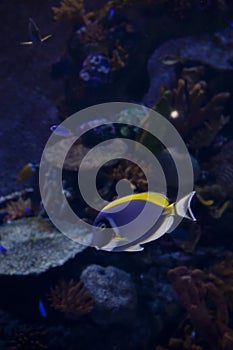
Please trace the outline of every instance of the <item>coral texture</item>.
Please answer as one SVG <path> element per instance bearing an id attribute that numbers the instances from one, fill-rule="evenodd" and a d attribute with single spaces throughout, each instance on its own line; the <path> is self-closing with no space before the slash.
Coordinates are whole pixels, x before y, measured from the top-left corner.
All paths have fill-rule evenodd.
<path id="1" fill-rule="evenodd" d="M 183 306 L 186 310 L 194 328 L 202 338 L 208 345 L 211 350 L 221 349 L 222 350 L 227 350 L 233 348 L 233 330 L 228 327 L 228 313 L 225 300 L 220 290 L 211 282 L 205 280 L 205 274 L 199 269 L 191 270 L 184 266 L 180 266 L 169 271 L 168 275 L 174 287 Z"/>
<path id="2" fill-rule="evenodd" d="M 61 281 L 58 285 L 51 289 L 50 293 L 50 297 L 51 305 L 53 308 L 66 314 L 74 315 L 79 317 L 86 314 L 90 313 L 92 311 L 94 304 L 93 298 L 81 281 L 77 282 L 70 280 L 69 282 Z"/>

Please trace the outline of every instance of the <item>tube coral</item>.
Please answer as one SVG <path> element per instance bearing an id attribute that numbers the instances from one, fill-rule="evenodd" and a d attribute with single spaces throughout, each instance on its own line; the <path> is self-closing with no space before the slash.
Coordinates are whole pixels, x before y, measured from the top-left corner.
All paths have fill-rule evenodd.
<path id="1" fill-rule="evenodd" d="M 208 165 L 208 171 L 215 177 L 216 181 L 217 184 L 221 186 L 224 190 L 224 191 L 228 193 L 228 196 L 232 197 L 233 195 L 233 141 L 232 141 L 226 144 L 222 147 L 220 152 L 214 157 L 211 160 Z"/>
<path id="2" fill-rule="evenodd" d="M 230 309 L 233 310 L 233 272 L 232 268 L 233 264 L 233 253 L 229 252 L 226 256 L 224 260 L 223 260 L 218 264 L 214 265 L 210 270 L 211 271 L 207 274 L 207 278 L 218 287 L 226 298 L 227 301 Z"/>
<path id="3" fill-rule="evenodd" d="M 233 348 L 233 330 L 228 327 L 228 313 L 225 300 L 221 292 L 212 282 L 206 281 L 204 273 L 200 270 L 197 269 L 193 270 L 188 270 L 188 268 L 184 266 L 180 266 L 173 269 L 168 272 L 168 275 L 174 287 L 183 306 L 186 310 L 195 329 L 202 338 L 208 345 L 210 350 L 227 350 Z"/>

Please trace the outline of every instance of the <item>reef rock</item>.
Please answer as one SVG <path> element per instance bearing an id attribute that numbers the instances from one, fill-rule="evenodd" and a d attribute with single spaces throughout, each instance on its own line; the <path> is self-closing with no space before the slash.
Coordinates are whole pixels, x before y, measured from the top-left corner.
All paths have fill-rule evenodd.
<path id="1" fill-rule="evenodd" d="M 233 32 L 230 27 L 221 32 L 217 32 L 213 34 L 207 34 L 200 36 L 190 36 L 182 38 L 174 39 L 167 41 L 155 50 L 148 62 L 148 67 L 147 67 L 150 78 L 150 87 L 147 93 L 144 97 L 143 101 L 146 106 L 151 107 L 156 103 L 159 98 L 161 86 L 165 86 L 169 89 L 176 76 L 176 66 L 174 65 L 169 66 L 162 62 L 162 57 L 166 55 L 173 55 L 181 58 L 185 63 L 188 62 L 196 63 L 209 66 L 218 71 L 233 71 Z"/>
<path id="2" fill-rule="evenodd" d="M 63 234 L 58 231 L 48 222 L 43 219 L 35 218 L 26 218 L 14 221 L 13 221 L 0 227 L 0 233 L 1 245 L 8 250 L 5 252 L 0 252 L 1 256 L 0 263 L 0 274 L 5 275 L 22 275 L 39 274 L 48 270 L 53 267 L 61 266 L 70 259 L 75 257 L 76 254 L 82 251 L 85 247 L 69 239 Z"/>
<path id="3" fill-rule="evenodd" d="M 104 325 L 116 323 L 127 324 L 132 323 L 136 315 L 137 297 L 136 289 L 130 275 L 124 271 L 112 266 L 104 267 L 97 265 L 89 265 L 82 273 L 80 278 L 93 297 L 95 306 L 92 312 L 92 316 L 94 321 L 99 324 Z"/>

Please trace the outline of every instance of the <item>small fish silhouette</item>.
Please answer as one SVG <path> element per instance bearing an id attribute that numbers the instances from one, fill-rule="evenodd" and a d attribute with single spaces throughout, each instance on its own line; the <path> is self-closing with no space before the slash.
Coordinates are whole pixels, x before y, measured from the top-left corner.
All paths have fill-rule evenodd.
<path id="1" fill-rule="evenodd" d="M 4 252 L 3 253 L 7 252 L 7 248 L 3 247 L 5 246 L 0 245 L 0 252 Z"/>
<path id="2" fill-rule="evenodd" d="M 47 40 L 53 36 L 51 34 L 46 36 L 42 38 L 40 32 L 39 28 L 38 27 L 35 23 L 32 18 L 29 18 L 29 34 L 31 41 L 23 42 L 19 43 L 22 45 L 31 45 L 35 47 L 37 47 L 41 45 L 42 43 L 43 42 Z"/>
<path id="3" fill-rule="evenodd" d="M 39 311 L 42 317 L 45 318 L 47 317 L 47 312 L 44 305 L 42 300 L 40 298 L 38 305 Z"/>

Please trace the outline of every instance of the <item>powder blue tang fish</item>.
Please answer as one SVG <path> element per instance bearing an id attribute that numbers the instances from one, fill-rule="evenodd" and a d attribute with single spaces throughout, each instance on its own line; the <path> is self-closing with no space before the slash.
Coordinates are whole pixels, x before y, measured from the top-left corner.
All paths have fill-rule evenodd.
<path id="1" fill-rule="evenodd" d="M 176 226 L 176 219 L 180 217 L 194 221 L 196 220 L 190 206 L 193 197 L 196 192 L 192 192 L 175 203 L 169 203 L 168 199 L 162 194 L 150 192 L 133 194 L 118 199 L 105 206 L 97 216 L 94 222 L 96 228 L 93 232 L 92 243 L 91 245 L 98 249 L 117 252 L 122 251 L 140 251 L 144 249 L 141 245 L 155 240 L 162 236 L 167 232 L 171 232 Z"/>

